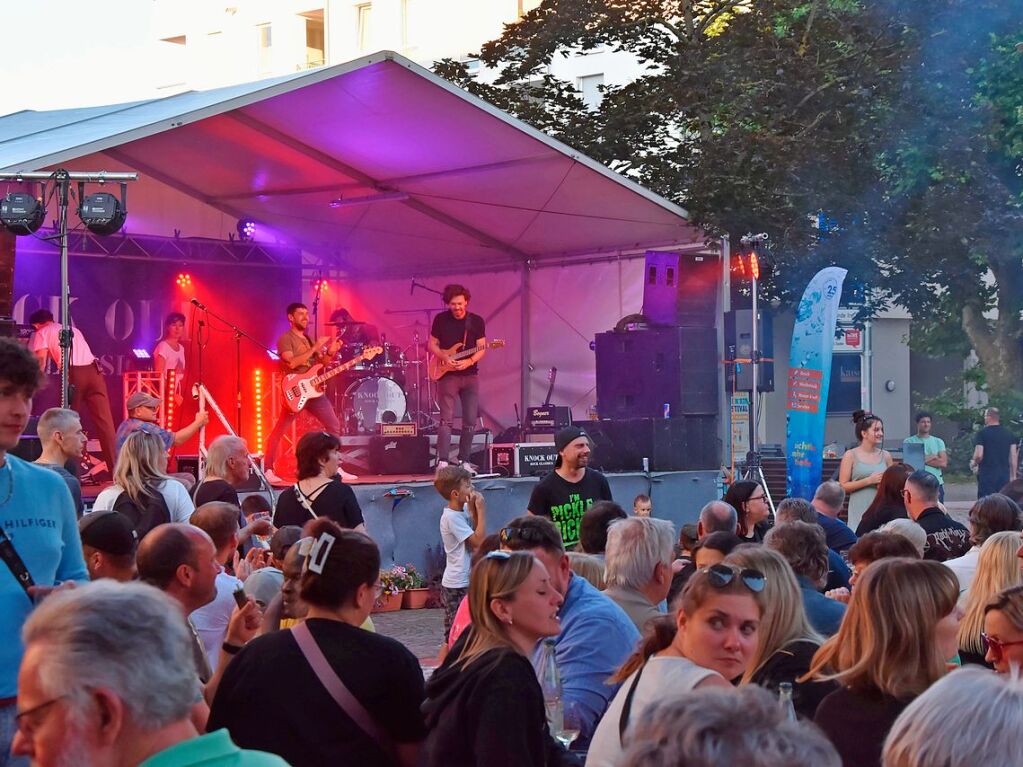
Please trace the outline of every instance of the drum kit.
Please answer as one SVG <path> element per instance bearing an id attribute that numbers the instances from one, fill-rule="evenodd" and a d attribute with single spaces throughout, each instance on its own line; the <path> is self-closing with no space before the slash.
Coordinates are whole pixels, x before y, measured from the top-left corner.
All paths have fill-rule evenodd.
<path id="1" fill-rule="evenodd" d="M 339 418 L 343 434 L 352 435 L 378 434 L 381 424 L 416 422 L 421 429 L 433 424 L 434 401 L 426 372 L 426 353 L 419 341 L 418 331 L 414 343 L 404 348 L 388 341 L 381 335 L 379 343 L 374 339 L 376 328 L 364 322 L 349 321 L 327 323 L 337 327 L 337 337 L 344 341 L 336 361 L 342 363 L 359 356 L 364 348 L 379 345 L 384 351 L 371 359 L 363 360 L 328 384 L 328 392 Z"/>

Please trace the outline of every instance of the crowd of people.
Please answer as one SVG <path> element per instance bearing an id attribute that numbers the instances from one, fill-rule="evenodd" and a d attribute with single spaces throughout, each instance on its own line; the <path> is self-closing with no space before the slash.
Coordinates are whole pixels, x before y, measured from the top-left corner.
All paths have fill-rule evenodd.
<path id="1" fill-rule="evenodd" d="M 135 403 L 140 423 L 119 433 L 113 483 L 85 514 L 61 465 L 81 452 L 84 436 L 75 411 L 54 409 L 39 421 L 44 454 L 35 465 L 13 457 L 41 379 L 37 361 L 17 343 L 0 342 L 0 767 L 83 765 L 351 765 L 531 767 L 653 767 L 740 764 L 758 767 L 965 767 L 1015 763 L 1023 711 L 1023 576 L 1020 541 L 1023 516 L 1011 486 L 977 500 L 964 527 L 947 515 L 935 473 L 891 462 L 879 445 L 884 426 L 877 418 L 856 425 L 860 446 L 810 501 L 790 497 L 774 508 L 763 485 L 738 480 L 679 531 L 642 495 L 627 510 L 612 500 L 606 478 L 588 467 L 588 435 L 574 427 L 558 435 L 559 465 L 521 515 L 497 527 L 465 466 L 441 466 L 435 477 L 445 564 L 439 586 L 445 617 L 439 666 L 425 677 L 419 659 L 400 642 L 376 632 L 370 615 L 381 594 L 381 557 L 352 490 L 340 480 L 337 437 L 312 431 L 297 444 L 298 481 L 275 504 L 254 494 L 240 504 L 237 488 L 248 475 L 247 445 L 239 437 L 220 437 L 211 444 L 204 481 L 190 489 L 167 471 L 167 436 L 146 425 L 149 405 Z M 855 529 L 843 520 L 847 501 L 858 510 Z"/>

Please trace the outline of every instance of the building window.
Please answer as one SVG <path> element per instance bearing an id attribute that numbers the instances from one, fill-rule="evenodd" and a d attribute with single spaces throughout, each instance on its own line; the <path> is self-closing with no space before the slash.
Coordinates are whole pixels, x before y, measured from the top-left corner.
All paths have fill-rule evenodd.
<path id="1" fill-rule="evenodd" d="M 369 47 L 371 40 L 371 28 L 370 30 L 372 3 L 365 3 L 356 6 L 357 18 L 357 46 L 360 51 L 364 51 Z"/>
<path id="2" fill-rule="evenodd" d="M 597 109 L 601 103 L 602 95 L 600 88 L 604 83 L 604 77 L 603 73 L 582 76 L 577 79 L 577 88 L 581 98 L 588 109 Z"/>
<path id="3" fill-rule="evenodd" d="M 325 27 L 321 10 L 319 18 L 306 16 L 305 21 L 306 47 L 306 67 L 310 68 L 325 65 Z"/>
<path id="4" fill-rule="evenodd" d="M 834 354 L 832 358 L 831 375 L 826 412 L 830 415 L 848 415 L 861 407 L 862 355 L 858 354 Z"/>
<path id="5" fill-rule="evenodd" d="M 259 74 L 268 74 L 272 68 L 272 31 L 271 24 L 262 24 L 257 26 L 257 64 Z"/>

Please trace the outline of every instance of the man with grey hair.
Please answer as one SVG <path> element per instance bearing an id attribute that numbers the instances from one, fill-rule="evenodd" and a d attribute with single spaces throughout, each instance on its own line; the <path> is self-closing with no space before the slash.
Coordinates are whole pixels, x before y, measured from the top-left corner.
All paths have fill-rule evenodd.
<path id="1" fill-rule="evenodd" d="M 225 729 L 200 737 L 189 716 L 198 693 L 190 656 L 188 630 L 171 600 L 151 586 L 100 581 L 50 596 L 27 621 L 22 632 L 26 648 L 18 676 L 18 730 L 13 743 L 12 754 L 30 758 L 38 767 L 157 764 L 214 767 L 279 767 L 287 764 L 277 756 L 237 748 Z"/>
<path id="2" fill-rule="evenodd" d="M 712 500 L 701 509 L 697 527 L 698 539 L 702 540 L 712 533 L 719 532 L 736 533 L 738 529 L 738 519 L 736 509 L 729 504 L 719 500 Z"/>
<path id="3" fill-rule="evenodd" d="M 630 517 L 611 524 L 608 531 L 605 565 L 606 596 L 620 606 L 641 632 L 648 620 L 662 615 L 660 605 L 666 597 L 671 584 L 675 534 L 671 521 L 649 517 Z"/>
<path id="4" fill-rule="evenodd" d="M 817 516 L 817 522 L 824 530 L 829 548 L 838 552 L 842 553 L 855 544 L 858 538 L 854 531 L 838 518 L 845 503 L 846 494 L 840 483 L 836 481 L 826 481 L 817 487 L 812 503 Z"/>
<path id="5" fill-rule="evenodd" d="M 1000 413 L 997 408 L 991 407 L 985 411 L 984 418 L 985 426 L 976 435 L 974 452 L 970 462 L 970 468 L 977 473 L 978 499 L 990 494 L 998 492 L 1005 484 L 1016 479 L 1018 460 L 1016 438 L 1010 431 L 1000 424 Z"/>
<path id="6" fill-rule="evenodd" d="M 245 440 L 233 435 L 222 435 L 211 441 L 207 454 L 206 472 L 203 480 L 194 490 L 193 497 L 197 508 L 206 503 L 216 501 L 240 506 L 240 502 L 236 488 L 248 479 L 250 471 L 248 449 Z"/>
<path id="7" fill-rule="evenodd" d="M 87 441 L 87 437 L 82 427 L 79 414 L 73 410 L 62 408 L 50 408 L 41 415 L 37 424 L 37 431 L 43 452 L 34 463 L 56 472 L 65 481 L 71 494 L 78 516 L 82 515 L 84 509 L 81 493 L 81 484 L 78 478 L 66 468 L 66 463 L 79 461 L 84 457 Z"/>
<path id="8" fill-rule="evenodd" d="M 789 497 L 779 503 L 776 510 L 775 525 L 782 525 L 789 522 L 798 521 L 818 527 L 818 515 L 813 506 L 803 498 L 795 497 Z M 842 556 L 838 552 L 828 547 L 828 572 L 824 590 L 828 591 L 841 588 L 850 588 L 851 571 Z"/>
<path id="9" fill-rule="evenodd" d="M 723 765 L 742 765 L 746 767 L 840 767 L 842 763 L 838 753 L 821 731 L 808 722 L 787 720 L 785 711 L 772 693 L 755 685 L 744 685 L 736 689 L 703 688 L 654 703 L 643 711 L 626 734 L 626 750 L 619 764 L 623 767 L 661 767 L 665 765 L 685 765 L 689 767 L 719 767 Z"/>

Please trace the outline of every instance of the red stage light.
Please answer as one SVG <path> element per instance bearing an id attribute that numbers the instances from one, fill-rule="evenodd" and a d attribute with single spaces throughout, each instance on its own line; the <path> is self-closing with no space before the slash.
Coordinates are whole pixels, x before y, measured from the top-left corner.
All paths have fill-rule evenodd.
<path id="1" fill-rule="evenodd" d="M 253 372 L 255 404 L 255 430 L 256 434 L 255 443 L 255 451 L 258 455 L 263 453 L 263 382 L 261 369 L 256 368 Z"/>
<path id="2" fill-rule="evenodd" d="M 176 280 L 177 285 L 182 288 L 186 288 L 191 286 L 192 280 L 190 274 L 184 273 L 179 273 Z"/>
<path id="3" fill-rule="evenodd" d="M 329 288 L 329 283 L 324 279 L 319 281 L 318 285 L 321 292 L 328 292 Z M 314 285 L 314 288 L 318 286 L 316 285 Z"/>

